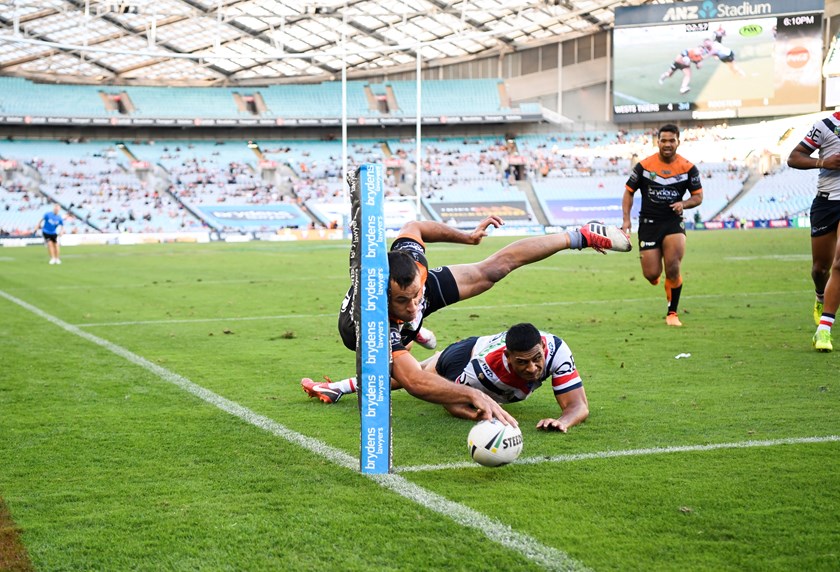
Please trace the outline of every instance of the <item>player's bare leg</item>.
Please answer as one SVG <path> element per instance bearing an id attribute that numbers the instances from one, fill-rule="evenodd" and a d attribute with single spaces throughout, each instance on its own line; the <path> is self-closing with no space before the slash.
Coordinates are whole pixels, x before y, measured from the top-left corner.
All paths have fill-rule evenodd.
<path id="1" fill-rule="evenodd" d="M 426 371 L 435 372 L 436 365 L 441 354 L 441 352 L 435 352 L 433 355 L 420 362 L 421 368 Z"/>
<path id="2" fill-rule="evenodd" d="M 641 267 L 644 278 L 652 285 L 658 285 L 663 271 L 663 267 L 662 260 L 663 256 L 661 248 L 654 248 L 652 249 L 642 250 L 640 254 Z"/>
<path id="3" fill-rule="evenodd" d="M 683 79 L 681 84 L 680 93 L 684 94 L 690 91 L 690 87 L 691 75 L 690 68 L 684 68 L 683 71 Z"/>
<path id="4" fill-rule="evenodd" d="M 616 227 L 608 227 L 600 223 L 589 223 L 579 230 L 522 239 L 508 245 L 479 263 L 453 265 L 448 267 L 452 273 L 458 286 L 460 300 L 468 299 L 486 291 L 513 271 L 525 265 L 540 261 L 561 251 L 572 248 L 577 249 L 591 247 L 602 252 L 606 249 L 626 252 L 631 249 L 630 241 L 626 234 Z M 591 232 L 593 228 L 598 234 Z"/>
<path id="5" fill-rule="evenodd" d="M 811 238 L 812 262 L 811 275 L 815 291 L 815 301 L 813 311 L 814 322 L 818 325 L 824 308 L 824 295 L 834 259 L 835 248 L 837 244 L 837 232 L 835 232 Z"/>
<path id="6" fill-rule="evenodd" d="M 667 235 L 663 240 L 663 256 L 665 275 L 666 298 L 668 302 L 668 308 L 666 316 L 666 324 L 672 326 L 681 326 L 677 311 L 681 294 L 682 285 L 681 264 L 685 251 L 686 238 L 684 234 L 678 233 Z"/>
<path id="7" fill-rule="evenodd" d="M 812 341 L 815 349 L 822 352 L 829 352 L 833 351 L 831 332 L 834 323 L 837 310 L 840 305 L 840 242 L 837 242 L 830 274 L 826 285 L 823 311 L 820 318 L 818 326 Z"/>

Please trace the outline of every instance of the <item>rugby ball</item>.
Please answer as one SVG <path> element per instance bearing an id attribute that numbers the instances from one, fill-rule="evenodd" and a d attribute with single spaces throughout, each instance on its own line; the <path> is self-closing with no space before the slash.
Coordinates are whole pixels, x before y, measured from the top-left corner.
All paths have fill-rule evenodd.
<path id="1" fill-rule="evenodd" d="M 513 462 L 520 454 L 523 447 L 523 442 L 521 430 L 511 425 L 505 425 L 496 419 L 479 421 L 470 431 L 468 437 L 468 448 L 471 458 L 476 462 L 484 466 L 493 467 L 504 465 Z"/>

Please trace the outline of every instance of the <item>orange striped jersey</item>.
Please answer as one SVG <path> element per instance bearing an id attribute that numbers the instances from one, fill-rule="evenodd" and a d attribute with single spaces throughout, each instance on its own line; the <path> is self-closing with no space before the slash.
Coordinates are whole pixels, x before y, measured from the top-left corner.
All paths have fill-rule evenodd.
<path id="1" fill-rule="evenodd" d="M 485 393 L 500 404 L 508 403 L 524 400 L 546 380 L 550 377 L 554 394 L 561 394 L 582 387 L 582 381 L 576 369 L 574 359 L 568 345 L 561 339 L 549 333 L 540 332 L 545 348 L 545 365 L 540 380 L 535 382 L 528 382 L 517 376 L 509 365 L 505 355 L 506 346 L 505 341 L 507 331 L 490 336 L 479 337 L 473 347 L 471 360 L 455 381 L 460 384 L 468 385 Z"/>
<path id="2" fill-rule="evenodd" d="M 662 161 L 657 153 L 641 161 L 635 165 L 626 184 L 626 191 L 632 193 L 640 189 L 642 198 L 640 217 L 659 221 L 676 218 L 681 220 L 681 215 L 676 214 L 669 206 L 683 199 L 686 192 L 693 195 L 702 191 L 699 171 L 695 165 L 680 155 L 676 155 L 670 164 Z"/>

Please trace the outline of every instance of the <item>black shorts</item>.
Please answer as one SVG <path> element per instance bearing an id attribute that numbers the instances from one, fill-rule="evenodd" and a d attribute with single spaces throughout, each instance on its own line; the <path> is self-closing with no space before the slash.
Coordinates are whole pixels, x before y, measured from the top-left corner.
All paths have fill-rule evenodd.
<path id="1" fill-rule="evenodd" d="M 429 270 L 425 288 L 425 303 L 423 311 L 423 318 L 444 307 L 455 303 L 460 300 L 457 284 L 449 268 L 444 266 Z M 356 351 L 356 329 L 353 317 L 353 302 L 354 290 L 352 285 L 343 300 L 338 319 L 338 329 L 344 345 L 352 351 Z M 416 336 L 416 332 L 412 332 L 401 339 L 404 346 L 410 343 Z"/>
<path id="2" fill-rule="evenodd" d="M 812 237 L 822 236 L 836 231 L 840 220 L 840 200 L 830 200 L 820 196 L 816 196 L 812 203 L 810 212 L 811 232 Z"/>
<path id="3" fill-rule="evenodd" d="M 58 237 L 58 235 L 54 233 L 42 233 L 45 242 L 50 242 L 57 243 Z"/>
<path id="4" fill-rule="evenodd" d="M 436 366 L 436 372 L 443 377 L 454 382 L 462 373 L 471 360 L 472 351 L 477 341 L 478 337 L 471 337 L 452 344 L 445 348 L 439 357 Z"/>
<path id="5" fill-rule="evenodd" d="M 685 227 L 684 222 L 681 218 L 677 218 L 662 220 L 656 220 L 643 217 L 640 217 L 639 222 L 638 235 L 639 247 L 640 251 L 661 248 L 663 240 L 667 235 L 676 234 L 685 234 Z"/>

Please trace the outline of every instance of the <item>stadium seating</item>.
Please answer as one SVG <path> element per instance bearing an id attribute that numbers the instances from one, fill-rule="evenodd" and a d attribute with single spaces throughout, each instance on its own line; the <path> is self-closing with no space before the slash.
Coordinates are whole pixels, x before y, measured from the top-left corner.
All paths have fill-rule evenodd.
<path id="1" fill-rule="evenodd" d="M 81 85 L 48 85 L 13 77 L 0 77 L 0 91 L 4 94 L 0 106 L 0 115 L 82 118 L 111 118 L 123 115 L 139 118 L 222 119 L 239 119 L 252 116 L 251 112 L 240 110 L 233 94 L 260 94 L 267 108 L 264 112 L 253 115 L 268 118 L 342 118 L 342 83 L 337 81 L 296 85 L 277 85 L 249 88 L 111 86 Z M 477 79 L 473 80 L 430 80 L 423 83 L 423 116 L 494 114 L 505 110 L 500 99 L 497 79 Z M 346 88 L 348 117 L 378 117 L 384 114 L 368 100 L 365 89 L 371 84 L 364 81 L 347 81 Z M 415 81 L 395 81 L 388 84 L 395 93 L 397 108 L 385 114 L 415 116 L 417 109 Z M 102 94 L 113 97 L 125 92 L 131 104 L 124 112 L 106 107 Z M 50 101 L 50 105 L 44 106 L 43 101 Z"/>
<path id="2" fill-rule="evenodd" d="M 39 178 L 41 194 L 57 200 L 93 229 L 141 232 L 224 228 L 225 222 L 207 216 L 208 207 L 244 208 L 253 214 L 269 206 L 287 213 L 270 227 L 312 225 L 306 210 L 313 214 L 316 224 L 342 223 L 346 217 L 334 205 L 346 203 L 346 185 L 341 178 L 342 148 L 338 140 L 260 140 L 253 150 L 245 140 L 126 140 L 124 148 L 112 141 L 0 141 L 0 156 L 30 165 Z M 577 224 L 596 217 L 620 224 L 623 187 L 634 161 L 655 151 L 652 131 L 589 130 L 517 135 L 507 141 L 505 134 L 424 138 L 420 173 L 425 215 L 435 218 L 464 204 L 523 203 L 530 219 L 558 226 Z M 739 196 L 748 172 L 744 162 L 731 157 L 732 148 L 724 146 L 728 131 L 723 128 L 685 130 L 681 152 L 697 164 L 704 180 L 705 202 L 696 211 L 704 221 L 732 212 L 729 202 Z M 417 148 L 412 137 L 351 140 L 348 145 L 348 164 L 351 169 L 362 163 L 387 163 L 386 196 L 414 196 Z M 805 206 L 793 201 L 793 192 L 772 191 L 763 199 L 758 198 L 775 174 L 760 182 L 735 208 L 739 213 L 753 202 L 761 209 L 754 216 L 781 216 L 801 211 Z M 143 177 L 134 172 L 134 157 L 150 170 Z M 395 92 L 408 91 L 412 82 L 391 82 Z M 806 181 L 803 201 L 810 202 L 814 184 Z M 167 88 L 155 88 L 145 94 L 167 94 Z M 498 105 L 498 89 L 494 89 L 493 101 Z M 27 189 L 39 195 L 37 186 Z"/>
<path id="3" fill-rule="evenodd" d="M 797 170 L 783 166 L 774 172 L 766 175 L 760 180 L 739 200 L 725 209 L 720 215 L 721 219 L 732 218 L 754 220 L 765 220 L 784 219 L 808 212 L 814 197 L 819 170 Z"/>

